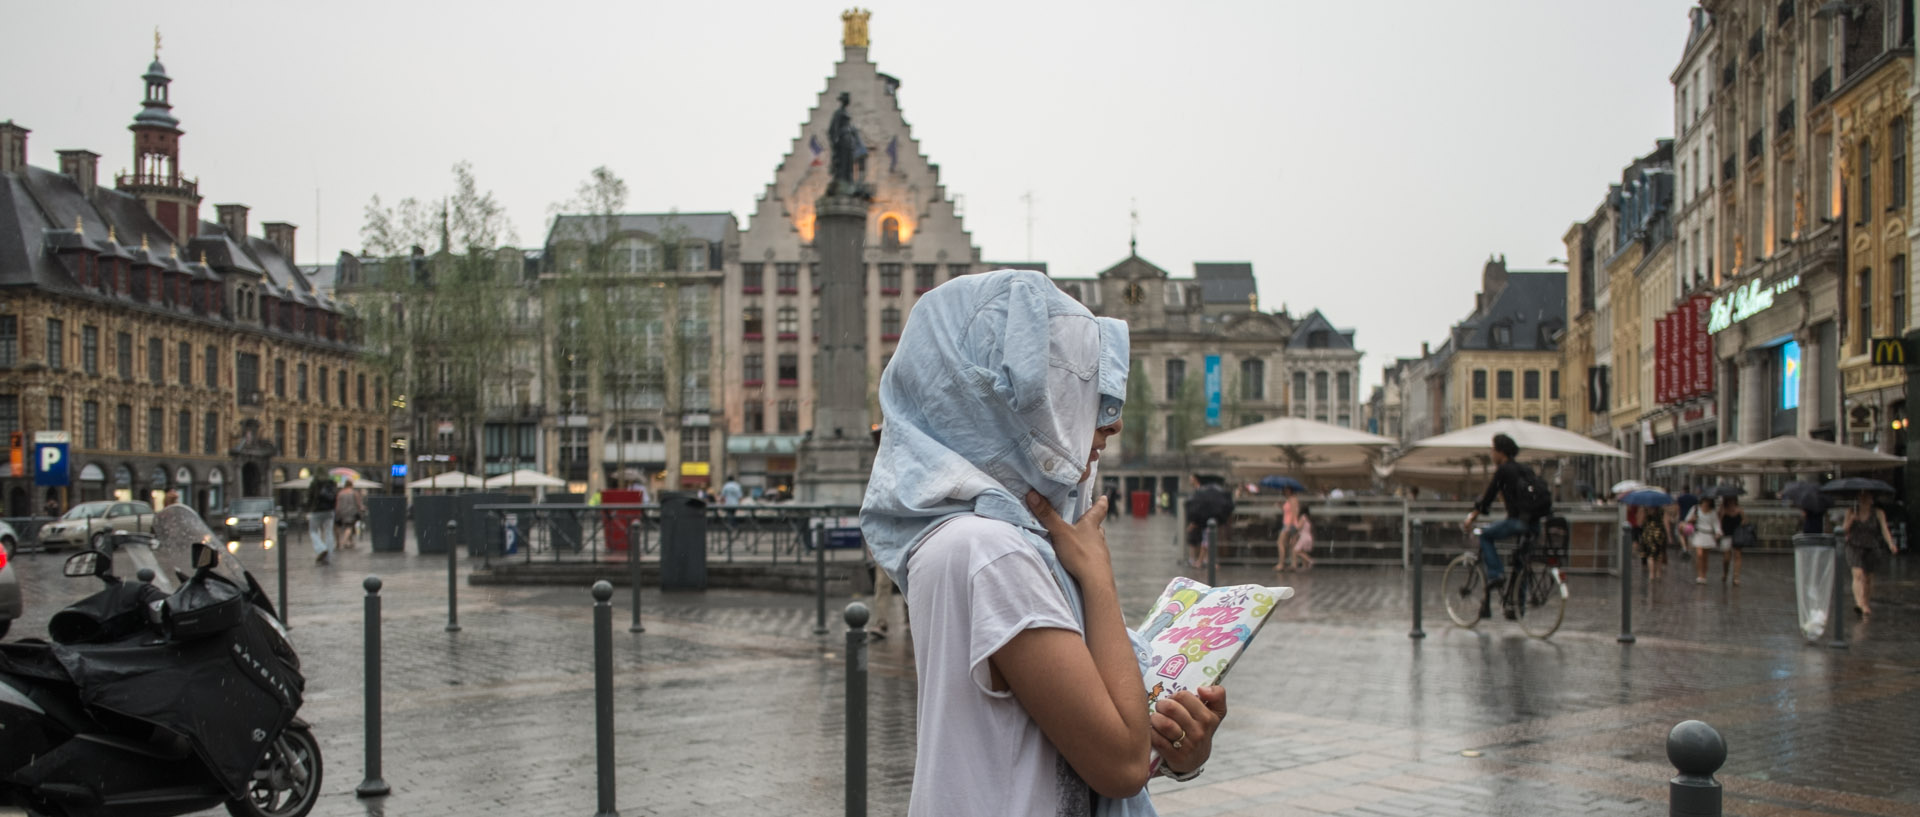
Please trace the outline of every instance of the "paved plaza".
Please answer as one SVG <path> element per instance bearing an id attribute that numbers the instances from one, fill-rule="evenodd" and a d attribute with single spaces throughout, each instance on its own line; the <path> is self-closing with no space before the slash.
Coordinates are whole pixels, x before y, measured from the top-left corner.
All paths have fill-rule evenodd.
<path id="1" fill-rule="evenodd" d="M 1697 586 L 1677 575 L 1635 594 L 1637 645 L 1619 645 L 1618 586 L 1612 577 L 1574 577 L 1567 624 L 1549 642 L 1528 638 L 1507 621 L 1483 622 L 1475 632 L 1453 628 L 1437 600 L 1438 569 L 1427 573 L 1426 640 L 1410 641 L 1407 573 L 1398 569 L 1325 567 L 1284 577 L 1296 589 L 1228 680 L 1231 711 L 1206 774 L 1188 784 L 1155 781 L 1156 805 L 1167 816 L 1318 814 L 1387 817 L 1462 815 L 1665 814 L 1668 777 L 1663 738 L 1674 722 L 1697 717 L 1720 729 L 1731 749 L 1722 773 L 1728 815 L 1920 815 L 1920 733 L 1920 586 L 1898 566 L 1883 580 L 1873 622 L 1852 628 L 1850 649 L 1805 644 L 1796 634 L 1790 557 L 1750 558 L 1743 587 Z M 445 558 L 347 551 L 322 568 L 296 548 L 290 577 L 293 632 L 308 669 L 306 718 L 315 724 L 328 764 L 319 815 L 590 815 L 594 810 L 591 601 L 585 588 L 461 587 L 460 634 L 445 633 Z M 815 637 L 813 597 L 739 591 L 643 596 L 644 634 L 628 634 L 627 591 L 615 594 L 619 808 L 624 815 L 842 815 L 844 597 L 831 598 L 830 635 Z M 904 814 L 914 764 L 914 667 L 898 611 L 893 636 L 872 646 L 869 814 Z M 386 775 L 395 793 L 371 802 L 353 797 L 362 772 L 360 579 L 372 572 L 385 579 Z M 1126 606 L 1138 613 L 1176 573 L 1170 519 L 1110 523 Z M 58 576 L 59 555 L 23 555 L 16 560 L 30 604 L 13 637 L 40 635 L 53 607 L 92 588 Z M 1266 569 L 1224 569 L 1220 583 L 1276 580 Z M 259 557 L 263 583 L 274 586 L 272 561 Z"/>

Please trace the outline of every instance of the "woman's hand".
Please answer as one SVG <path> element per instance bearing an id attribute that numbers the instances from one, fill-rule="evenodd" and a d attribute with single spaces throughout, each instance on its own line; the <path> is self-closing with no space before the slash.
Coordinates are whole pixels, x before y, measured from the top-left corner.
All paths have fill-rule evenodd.
<path id="1" fill-rule="evenodd" d="M 1103 496 L 1097 499 L 1077 523 L 1069 524 L 1061 517 L 1046 498 L 1037 492 L 1029 490 L 1026 499 L 1029 509 L 1047 530 L 1053 547 L 1063 567 L 1076 579 L 1084 583 L 1093 578 L 1109 575 L 1111 571 L 1111 559 L 1101 524 L 1108 510 L 1108 499 Z"/>
<path id="2" fill-rule="evenodd" d="M 1153 728 L 1152 745 L 1169 770 L 1177 774 L 1187 774 L 1205 764 L 1210 756 L 1212 738 L 1227 712 L 1226 693 L 1222 686 L 1207 686 L 1192 692 L 1184 691 L 1159 701 L 1151 718 Z"/>

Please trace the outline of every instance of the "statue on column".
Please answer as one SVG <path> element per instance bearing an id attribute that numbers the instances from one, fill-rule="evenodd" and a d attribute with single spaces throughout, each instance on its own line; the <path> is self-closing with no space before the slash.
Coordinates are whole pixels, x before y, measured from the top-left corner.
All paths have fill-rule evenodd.
<path id="1" fill-rule="evenodd" d="M 871 188 L 865 183 L 866 145 L 849 114 L 850 94 L 843 92 L 838 96 L 839 106 L 831 120 L 828 133 L 831 152 L 831 183 L 828 190 L 829 195 L 863 198 L 871 198 Z"/>

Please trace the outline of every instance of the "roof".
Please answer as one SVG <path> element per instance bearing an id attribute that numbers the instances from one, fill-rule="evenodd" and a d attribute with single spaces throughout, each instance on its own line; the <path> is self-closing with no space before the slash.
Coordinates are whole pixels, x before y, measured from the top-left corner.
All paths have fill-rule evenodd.
<path id="1" fill-rule="evenodd" d="M 330 264 L 328 265 L 309 265 L 300 267 L 300 270 L 315 291 L 330 293 L 334 291 L 337 274 L 337 265 Z"/>
<path id="2" fill-rule="evenodd" d="M 1557 348 L 1552 339 L 1554 334 L 1565 325 L 1566 293 L 1566 273 L 1562 271 L 1509 271 L 1504 285 L 1485 308 L 1455 326 L 1454 337 L 1460 350 L 1506 349 L 1528 351 L 1543 351 Z M 1493 335 L 1496 327 L 1506 327 L 1507 342 L 1495 344 Z"/>
<path id="3" fill-rule="evenodd" d="M 1329 349 L 1350 351 L 1355 349 L 1353 337 L 1354 330 L 1338 330 L 1331 323 L 1317 308 L 1316 309 L 1296 322 L 1293 335 L 1288 344 L 1290 349 Z M 1315 345 L 1315 339 L 1324 340 L 1324 345 Z M 1325 332 L 1316 339 L 1316 333 Z"/>
<path id="4" fill-rule="evenodd" d="M 1122 277 L 1126 278 L 1143 277 L 1169 278 L 1170 274 L 1164 269 L 1140 257 L 1136 254 L 1131 254 L 1126 258 L 1098 274 L 1099 277 Z"/>
<path id="5" fill-rule="evenodd" d="M 1194 262 L 1195 277 L 1201 284 L 1203 304 L 1247 305 L 1257 293 L 1257 284 L 1253 275 L 1252 263 L 1247 262 Z"/>
<path id="6" fill-rule="evenodd" d="M 724 242 L 735 218 L 729 213 L 652 213 L 648 214 L 619 214 L 610 216 L 563 214 L 556 217 L 546 243 L 550 246 L 557 241 L 583 240 L 596 243 L 603 240 L 610 219 L 615 234 L 636 233 L 657 237 L 676 232 L 684 237 L 715 243 Z"/>

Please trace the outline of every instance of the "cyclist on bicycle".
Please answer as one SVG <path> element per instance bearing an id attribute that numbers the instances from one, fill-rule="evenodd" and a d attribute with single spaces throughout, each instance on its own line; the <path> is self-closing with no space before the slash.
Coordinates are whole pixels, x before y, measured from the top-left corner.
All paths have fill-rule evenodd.
<path id="1" fill-rule="evenodd" d="M 1520 536 L 1533 529 L 1540 519 L 1551 514 L 1551 497 L 1543 481 L 1528 467 L 1518 462 L 1519 446 L 1506 434 L 1497 434 L 1492 438 L 1493 459 L 1497 466 L 1485 492 L 1463 524 L 1463 528 L 1470 530 L 1477 519 L 1489 511 L 1496 495 L 1502 500 L 1507 512 L 1506 519 L 1483 528 L 1479 534 L 1481 558 L 1485 568 L 1490 590 L 1500 588 L 1504 581 L 1504 568 L 1495 543 L 1501 539 Z M 1507 618 L 1514 618 L 1513 610 L 1506 610 Z"/>

